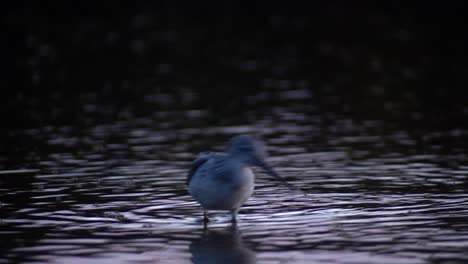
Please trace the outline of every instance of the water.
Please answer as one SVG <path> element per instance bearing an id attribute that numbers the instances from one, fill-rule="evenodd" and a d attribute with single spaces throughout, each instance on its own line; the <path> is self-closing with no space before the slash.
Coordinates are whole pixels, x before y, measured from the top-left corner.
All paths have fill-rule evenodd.
<path id="1" fill-rule="evenodd" d="M 51 263 L 275 263 L 465 263 L 468 259 L 468 209 L 466 148 L 462 143 L 446 152 L 443 147 L 452 140 L 466 139 L 468 132 L 463 130 L 427 133 L 423 141 L 405 131 L 381 121 L 371 120 L 356 122 L 341 116 L 329 116 L 330 122 L 324 123 L 319 116 L 298 112 L 300 101 L 267 114 L 257 115 L 257 122 L 249 124 L 199 127 L 176 124 L 174 116 L 187 118 L 190 124 L 203 123 L 207 114 L 202 110 L 181 110 L 168 113 L 157 112 L 159 117 L 120 120 L 79 128 L 71 126 L 56 127 L 52 126 L 16 131 L 16 138 L 29 138 L 28 146 L 35 150 L 24 157 L 24 168 L 0 171 L 1 187 L 1 223 L 2 251 L 0 262 Z M 254 196 L 241 208 L 238 226 L 231 226 L 229 213 L 212 212 L 208 229 L 204 230 L 201 210 L 186 191 L 185 178 L 191 162 L 197 153 L 204 150 L 222 151 L 227 140 L 238 133 L 260 134 L 268 144 L 269 161 L 284 178 L 301 190 L 291 190 L 258 170 Z"/>
<path id="2" fill-rule="evenodd" d="M 86 4 L 48 6 L 31 2 L 27 4 L 12 4 L 6 7 L 2 21 L 7 26 L 4 59 L 6 78 L 2 78 L 0 113 L 5 119 L 0 134 L 0 263 L 391 263 L 468 263 L 468 148 L 465 40 L 447 33 L 464 24 L 465 13 L 452 14 L 453 6 L 394 3 L 365 8 L 331 2 L 308 7 L 309 16 L 297 17 L 285 14 L 300 7 L 289 5 L 253 5 L 248 7 L 251 16 L 238 16 L 245 8 L 226 1 L 214 7 L 170 1 L 113 6 L 109 4 L 92 7 Z M 208 229 L 203 228 L 201 209 L 187 193 L 185 183 L 190 164 L 200 151 L 223 151 L 228 138 L 244 133 L 262 136 L 269 149 L 268 162 L 298 190 L 292 190 L 257 170 L 256 192 L 241 209 L 237 226 L 231 226 L 229 213 L 212 212 Z"/>

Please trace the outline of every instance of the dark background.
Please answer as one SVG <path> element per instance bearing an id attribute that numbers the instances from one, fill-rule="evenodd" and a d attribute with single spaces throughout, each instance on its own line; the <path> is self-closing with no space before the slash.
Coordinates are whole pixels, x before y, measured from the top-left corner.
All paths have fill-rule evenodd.
<path id="1" fill-rule="evenodd" d="M 243 110 L 251 106 L 247 98 L 263 92 L 285 89 L 309 89 L 316 97 L 312 104 L 322 112 L 330 111 L 351 116 L 357 119 L 377 119 L 394 121 L 408 127 L 422 127 L 439 129 L 466 127 L 468 112 L 466 93 L 466 10 L 460 2 L 424 1 L 398 1 L 372 2 L 325 1 L 308 5 L 285 2 L 215 1 L 202 3 L 187 1 L 142 1 L 134 2 L 96 1 L 73 2 L 47 1 L 12 1 L 2 4 L 3 41 L 2 46 L 1 111 L 5 131 L 49 125 L 67 125 L 84 126 L 118 118 L 134 117 L 163 109 L 208 109 L 213 115 L 213 122 L 223 122 L 222 115 L 243 118 Z M 149 94 L 155 95 L 157 103 L 147 104 Z M 272 96 L 267 98 L 270 103 L 276 99 Z M 186 99 L 195 93 L 194 99 Z"/>

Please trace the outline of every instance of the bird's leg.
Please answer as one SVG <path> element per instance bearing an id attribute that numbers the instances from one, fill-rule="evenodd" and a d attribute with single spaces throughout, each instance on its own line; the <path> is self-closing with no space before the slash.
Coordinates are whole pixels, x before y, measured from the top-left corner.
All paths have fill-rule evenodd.
<path id="1" fill-rule="evenodd" d="M 237 221 L 237 217 L 238 209 L 234 209 L 230 211 L 232 217 L 231 220 L 232 223 L 236 223 Z"/>
<path id="2" fill-rule="evenodd" d="M 203 220 L 205 224 L 209 222 L 210 221 L 208 217 L 207 211 L 205 210 L 203 210 L 203 216 L 204 216 Z"/>

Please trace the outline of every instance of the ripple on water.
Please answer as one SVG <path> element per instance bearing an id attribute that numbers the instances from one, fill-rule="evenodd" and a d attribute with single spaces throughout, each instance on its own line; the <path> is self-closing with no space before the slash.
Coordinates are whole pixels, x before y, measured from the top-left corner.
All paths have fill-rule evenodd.
<path id="1" fill-rule="evenodd" d="M 457 160 L 456 167 L 440 161 L 442 156 L 404 152 L 400 147 L 415 144 L 407 133 L 391 132 L 386 136 L 387 151 L 377 151 L 383 139 L 346 121 L 330 128 L 326 147 L 310 140 L 309 131 L 318 131 L 315 118 L 304 126 L 296 122 L 306 122 L 304 118 L 285 114 L 280 126 L 267 120 L 261 122 L 262 130 L 252 126 L 239 126 L 203 128 L 205 137 L 199 138 L 200 129 L 186 128 L 156 132 L 146 125 L 152 123 L 143 119 L 93 127 L 84 132 L 83 138 L 67 134 L 74 130 L 50 130 L 41 134 L 51 146 L 64 148 L 63 152 L 52 153 L 36 163 L 38 169 L 9 171 L 0 171 L 0 180 L 10 177 L 22 177 L 29 180 L 15 185 L 0 185 L 2 217 L 0 231 L 4 241 L 11 241 L 1 259 L 58 263 L 69 263 L 105 259 L 109 262 L 142 262 L 185 263 L 221 252 L 217 256 L 233 254 L 248 263 L 256 259 L 261 263 L 417 263 L 428 261 L 468 261 L 468 197 L 466 190 L 468 166 L 459 161 L 467 158 L 462 154 L 445 158 Z M 230 227 L 228 213 L 211 211 L 210 231 L 203 230 L 201 210 L 186 191 L 185 178 L 187 170 L 196 152 L 216 143 L 212 150 L 221 150 L 225 140 L 234 134 L 263 131 L 271 154 L 270 161 L 281 175 L 300 190 L 291 190 L 256 169 L 257 178 L 254 196 L 241 208 L 237 230 Z M 96 147 L 74 152 L 73 147 L 83 141 Z M 112 138 L 113 144 L 104 144 L 114 131 L 119 131 Z"/>

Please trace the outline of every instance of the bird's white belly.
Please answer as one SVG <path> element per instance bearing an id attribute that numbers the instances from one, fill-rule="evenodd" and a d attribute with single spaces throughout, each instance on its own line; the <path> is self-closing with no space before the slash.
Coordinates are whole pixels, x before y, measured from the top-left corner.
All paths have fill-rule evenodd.
<path id="1" fill-rule="evenodd" d="M 204 208 L 212 210 L 230 210 L 237 209 L 252 195 L 254 188 L 254 175 L 251 169 L 245 166 L 232 182 L 225 182 L 217 180 L 212 177 L 194 177 L 189 186 L 189 191 L 192 195 Z"/>

